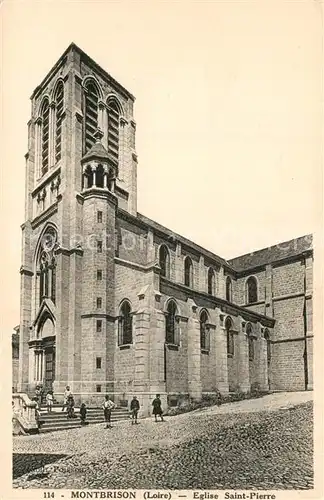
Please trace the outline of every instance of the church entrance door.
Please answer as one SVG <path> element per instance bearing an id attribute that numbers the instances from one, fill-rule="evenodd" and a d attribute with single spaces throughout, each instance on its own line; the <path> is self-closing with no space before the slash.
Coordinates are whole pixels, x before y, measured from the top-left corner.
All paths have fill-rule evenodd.
<path id="1" fill-rule="evenodd" d="M 45 373 L 44 388 L 46 392 L 53 390 L 53 383 L 55 379 L 55 348 L 56 347 L 53 346 L 45 348 Z"/>

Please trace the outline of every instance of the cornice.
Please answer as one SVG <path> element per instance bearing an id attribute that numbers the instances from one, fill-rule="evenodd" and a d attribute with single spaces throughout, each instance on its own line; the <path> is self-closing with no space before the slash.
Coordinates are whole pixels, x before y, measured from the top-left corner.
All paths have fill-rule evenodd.
<path id="1" fill-rule="evenodd" d="M 31 193 L 32 197 L 35 197 L 39 191 L 43 189 L 49 182 L 59 174 L 61 173 L 61 167 L 60 162 L 51 173 L 51 171 L 50 170 L 48 175 L 44 176 L 45 177 L 41 179 L 39 184 L 34 189 Z"/>
<path id="2" fill-rule="evenodd" d="M 56 213 L 57 213 L 58 207 L 58 202 L 56 201 L 47 209 L 41 214 L 33 219 L 31 223 L 32 230 L 33 229 L 34 229 L 44 222 L 47 221 L 48 218 Z"/>
<path id="3" fill-rule="evenodd" d="M 162 289 L 163 285 L 167 286 L 186 294 L 187 297 L 193 298 L 196 302 L 203 301 L 211 306 L 203 304 L 206 307 L 218 307 L 223 313 L 241 317 L 247 321 L 255 322 L 258 321 L 264 326 L 273 327 L 275 323 L 275 319 L 260 314 L 253 311 L 250 311 L 235 304 L 229 303 L 225 300 L 218 297 L 212 296 L 206 293 L 191 289 L 181 284 L 172 282 L 164 277 L 160 277 L 161 291 L 163 293 Z"/>

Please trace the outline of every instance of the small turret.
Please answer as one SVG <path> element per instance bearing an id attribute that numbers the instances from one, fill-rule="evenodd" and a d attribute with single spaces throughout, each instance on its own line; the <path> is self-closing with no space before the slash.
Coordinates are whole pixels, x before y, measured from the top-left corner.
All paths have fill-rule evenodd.
<path id="1" fill-rule="evenodd" d="M 111 159 L 107 151 L 101 142 L 104 133 L 98 128 L 94 134 L 96 141 L 92 148 L 85 154 L 81 160 L 83 179 L 83 191 L 96 188 L 108 190 L 114 193 L 117 175 L 118 165 L 113 159 Z"/>

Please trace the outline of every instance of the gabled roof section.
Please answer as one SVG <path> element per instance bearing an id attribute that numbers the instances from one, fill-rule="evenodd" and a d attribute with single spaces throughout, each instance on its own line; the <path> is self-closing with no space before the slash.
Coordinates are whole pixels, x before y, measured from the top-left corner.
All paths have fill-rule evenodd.
<path id="1" fill-rule="evenodd" d="M 106 149 L 102 144 L 101 142 L 96 142 L 88 152 L 82 157 L 81 162 L 92 159 L 99 159 L 107 160 L 109 159 L 107 150 Z"/>
<path id="2" fill-rule="evenodd" d="M 227 268 L 232 269 L 232 265 L 224 259 L 217 255 L 207 250 L 195 243 L 176 233 L 143 215 L 137 212 L 137 218 L 145 224 L 165 235 L 171 239 L 178 241 L 186 246 L 191 248 L 202 255 L 209 258 L 214 261 L 221 265 L 225 266 Z"/>
<path id="3" fill-rule="evenodd" d="M 229 264 L 238 272 L 240 272 L 266 265 L 280 260 L 294 257 L 304 253 L 305 252 L 312 250 L 313 236 L 310 234 L 284 242 L 247 254 L 228 260 Z"/>
<path id="4" fill-rule="evenodd" d="M 66 60 L 68 54 L 72 51 L 78 52 L 85 61 L 91 66 L 108 82 L 115 88 L 132 100 L 135 101 L 135 97 L 131 93 L 109 74 L 91 58 L 81 49 L 73 42 L 67 47 L 67 48 L 47 74 L 40 84 L 36 87 L 31 96 L 31 99 L 47 84 L 50 79 L 60 67 Z"/>

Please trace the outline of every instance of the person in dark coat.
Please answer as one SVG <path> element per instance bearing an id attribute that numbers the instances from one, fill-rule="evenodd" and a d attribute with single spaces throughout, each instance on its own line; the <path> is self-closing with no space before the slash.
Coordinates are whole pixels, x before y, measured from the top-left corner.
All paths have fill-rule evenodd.
<path id="1" fill-rule="evenodd" d="M 131 409 L 132 421 L 132 426 L 135 422 L 135 424 L 138 424 L 137 420 L 138 412 L 140 408 L 140 406 L 139 401 L 138 401 L 136 396 L 134 396 L 131 402 L 130 409 Z"/>
<path id="2" fill-rule="evenodd" d="M 157 416 L 159 415 L 161 419 L 161 421 L 164 421 L 163 416 L 163 411 L 162 411 L 160 395 L 158 393 L 152 403 L 153 409 L 153 414 L 155 418 L 155 422 L 157 422 Z"/>
<path id="3" fill-rule="evenodd" d="M 87 424 L 86 419 L 87 409 L 85 403 L 82 403 L 80 409 L 80 411 L 81 425 L 85 425 Z"/>
<path id="4" fill-rule="evenodd" d="M 75 412 L 74 409 L 74 398 L 72 394 L 70 394 L 67 399 L 67 418 L 76 418 Z"/>

